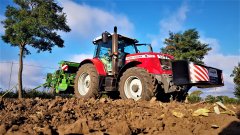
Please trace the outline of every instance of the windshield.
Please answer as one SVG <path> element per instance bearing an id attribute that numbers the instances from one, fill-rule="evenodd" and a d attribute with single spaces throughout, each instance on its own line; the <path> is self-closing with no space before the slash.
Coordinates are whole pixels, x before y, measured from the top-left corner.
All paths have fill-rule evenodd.
<path id="1" fill-rule="evenodd" d="M 97 47 L 97 49 L 96 56 L 100 58 L 104 57 L 105 55 L 109 55 L 109 52 L 111 52 L 112 44 L 111 46 L 111 41 L 106 42 L 108 43 L 104 43 L 100 42 Z"/>
<path id="2" fill-rule="evenodd" d="M 135 44 L 135 43 L 123 40 L 119 40 L 118 43 L 118 48 L 119 52 L 123 52 L 127 54 L 143 53 L 148 52 L 152 52 L 152 49 L 150 44 Z M 108 50 L 109 51 L 111 52 L 112 44 L 112 40 L 109 40 L 107 43 L 99 42 L 96 50 L 97 50 L 95 54 L 96 57 L 100 57 L 100 58 L 107 54 Z"/>
<path id="3" fill-rule="evenodd" d="M 141 53 L 148 52 L 152 52 L 152 50 L 151 45 L 147 44 L 119 44 L 119 49 L 124 50 L 124 52 L 129 53 L 127 54 Z"/>
<path id="4" fill-rule="evenodd" d="M 136 44 L 135 47 L 136 45 L 137 53 L 149 52 L 152 52 L 152 49 L 150 44 Z"/>

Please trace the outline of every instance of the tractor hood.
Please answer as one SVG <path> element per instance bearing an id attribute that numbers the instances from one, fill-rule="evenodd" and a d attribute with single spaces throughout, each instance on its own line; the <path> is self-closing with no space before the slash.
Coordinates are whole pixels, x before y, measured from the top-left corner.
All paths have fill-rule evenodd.
<path id="1" fill-rule="evenodd" d="M 146 52 L 147 53 L 142 53 L 130 54 L 126 56 L 126 60 L 127 62 L 136 60 L 141 59 L 153 59 L 151 58 L 166 59 L 173 60 L 174 58 L 173 56 L 166 54 L 160 53 Z"/>
<path id="2" fill-rule="evenodd" d="M 142 53 L 130 54 L 126 56 L 126 62 L 125 64 L 132 62 L 140 63 L 136 66 L 146 69 L 149 73 L 154 74 L 159 74 L 157 75 L 164 74 L 172 74 L 171 65 L 171 61 L 175 58 L 172 56 L 167 54 L 157 53 L 149 52 L 145 52 L 147 53 Z"/>

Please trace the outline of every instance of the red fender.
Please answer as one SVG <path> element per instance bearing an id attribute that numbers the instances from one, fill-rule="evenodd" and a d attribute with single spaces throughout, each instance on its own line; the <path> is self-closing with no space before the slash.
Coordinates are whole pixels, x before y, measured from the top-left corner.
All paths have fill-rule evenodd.
<path id="1" fill-rule="evenodd" d="M 107 74 L 105 70 L 104 65 L 98 58 L 95 58 L 91 59 L 87 59 L 83 60 L 80 64 L 80 68 L 83 64 L 90 63 L 94 64 L 95 67 L 99 75 L 104 76 L 108 75 Z"/>

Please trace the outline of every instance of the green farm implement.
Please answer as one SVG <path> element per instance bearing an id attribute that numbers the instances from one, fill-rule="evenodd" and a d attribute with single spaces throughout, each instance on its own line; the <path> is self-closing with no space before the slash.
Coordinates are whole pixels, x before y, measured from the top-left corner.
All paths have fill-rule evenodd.
<path id="1" fill-rule="evenodd" d="M 61 93 L 59 92 L 69 93 L 73 92 L 74 81 L 77 70 L 78 72 L 79 63 L 67 61 L 61 61 L 59 64 L 59 69 L 57 70 L 53 73 L 49 73 L 47 74 L 46 83 L 45 82 L 42 86 L 49 88 L 50 88 L 52 93 Z"/>

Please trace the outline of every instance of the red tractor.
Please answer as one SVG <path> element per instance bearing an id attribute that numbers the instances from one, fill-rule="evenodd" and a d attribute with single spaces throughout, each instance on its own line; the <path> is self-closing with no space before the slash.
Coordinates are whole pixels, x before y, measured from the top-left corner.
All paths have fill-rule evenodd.
<path id="1" fill-rule="evenodd" d="M 171 95 L 178 100 L 184 100 L 188 91 L 192 86 L 205 87 L 205 88 L 223 86 L 222 71 L 218 69 L 201 65 L 197 65 L 193 63 L 185 61 L 174 61 L 174 57 L 167 54 L 157 53 L 153 53 L 151 45 L 147 44 L 138 44 L 137 40 L 118 34 L 117 33 L 117 27 L 114 27 L 114 33 L 112 34 L 105 32 L 101 36 L 94 39 L 93 43 L 96 47 L 94 58 L 90 59 L 86 59 L 81 62 L 75 80 L 74 88 L 75 90 L 75 95 L 80 98 L 85 98 L 96 97 L 103 92 L 109 92 L 118 93 L 122 99 L 132 99 L 137 100 L 141 99 L 145 100 L 149 100 L 154 96 L 163 97 L 167 95 Z"/>

